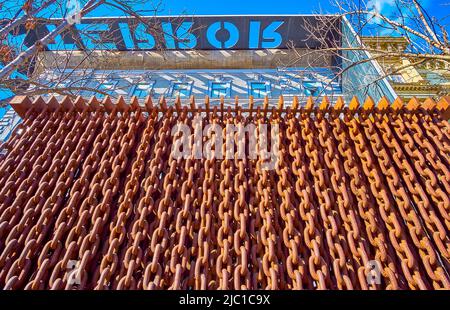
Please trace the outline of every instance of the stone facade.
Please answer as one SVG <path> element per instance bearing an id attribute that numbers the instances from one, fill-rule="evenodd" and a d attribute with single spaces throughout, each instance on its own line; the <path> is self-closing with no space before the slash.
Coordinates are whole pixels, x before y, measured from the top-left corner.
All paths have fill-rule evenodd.
<path id="1" fill-rule="evenodd" d="M 400 55 L 407 50 L 409 44 L 406 38 L 402 37 L 380 37 L 364 37 L 363 41 L 368 48 L 386 51 L 398 52 L 399 55 L 395 55 L 390 57 L 383 57 L 377 60 L 382 67 L 386 74 L 391 74 L 388 79 L 398 96 L 405 99 L 411 99 L 412 97 L 423 98 L 438 98 L 450 92 L 450 63 L 443 61 L 427 61 L 419 65 L 410 67 L 400 70 L 399 69 L 417 61 L 417 59 L 411 59 Z M 373 56 L 378 56 L 374 52 Z"/>

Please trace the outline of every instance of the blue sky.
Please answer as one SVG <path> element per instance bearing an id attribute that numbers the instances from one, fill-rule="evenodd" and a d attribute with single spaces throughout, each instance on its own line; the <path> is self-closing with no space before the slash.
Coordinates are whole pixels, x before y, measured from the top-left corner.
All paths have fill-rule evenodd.
<path id="1" fill-rule="evenodd" d="M 327 13 L 332 13 L 337 10 L 330 5 L 330 0 L 225 0 L 221 1 L 215 0 L 161 0 L 162 5 L 160 15 L 173 15 L 186 14 L 191 15 L 196 14 L 200 15 L 251 14 L 290 14 Z M 450 0 L 421 0 L 424 7 L 429 11 L 430 15 L 440 18 L 450 15 Z M 9 0 L 3 2 L 4 7 L 0 9 L 0 17 L 12 12 L 17 12 L 20 3 L 25 1 Z M 389 14 L 393 7 L 392 4 L 394 0 L 368 0 L 379 6 L 383 14 Z M 103 16 L 107 15 L 111 16 L 124 15 L 112 9 L 103 6 L 99 9 L 94 11 L 90 16 Z M 139 6 L 145 9 L 154 7 L 160 0 L 149 0 L 145 6 Z M 59 0 L 58 3 L 63 4 L 68 0 Z M 8 12 L 7 7 L 12 6 L 12 10 Z M 83 4 L 87 0 L 77 0 Z"/>
<path id="2" fill-rule="evenodd" d="M 327 10 L 330 9 L 329 1 L 320 1 L 308 0 L 304 1 L 300 0 L 279 0 L 275 1 L 271 0 L 229 0 L 225 1 L 203 0 L 166 0 L 163 3 L 165 13 L 176 14 L 186 12 L 189 14 L 215 14 L 219 15 L 224 14 L 287 14 L 308 13 L 317 12 L 321 7 L 325 7 Z"/>
<path id="3" fill-rule="evenodd" d="M 203 15 L 208 14 L 214 15 L 235 14 L 302 14 L 323 12 L 324 13 L 332 13 L 336 11 L 334 7 L 330 5 L 330 0 L 234 0 L 226 0 L 222 1 L 212 0 L 162 0 L 162 10 L 161 14 L 173 15 L 186 14 L 199 14 Z M 421 0 L 422 4 L 428 10 L 431 15 L 441 18 L 450 14 L 450 0 Z M 391 11 L 393 0 L 370 0 L 380 6 L 383 13 L 387 14 Z M 148 1 L 148 3 L 156 3 L 159 1 Z M 103 9 L 102 14 L 109 15 Z M 115 12 L 109 12 L 111 15 Z"/>

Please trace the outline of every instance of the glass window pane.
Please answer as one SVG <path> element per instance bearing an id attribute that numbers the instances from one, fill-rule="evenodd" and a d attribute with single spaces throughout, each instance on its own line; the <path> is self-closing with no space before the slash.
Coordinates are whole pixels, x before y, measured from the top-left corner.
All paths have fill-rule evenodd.
<path id="1" fill-rule="evenodd" d="M 283 95 L 297 95 L 300 93 L 300 89 L 298 85 L 298 82 L 293 79 L 290 79 L 290 77 L 283 77 L 282 79 L 281 77 L 279 84 Z"/>
<path id="2" fill-rule="evenodd" d="M 118 81 L 108 81 L 100 84 L 99 88 L 101 91 L 110 95 L 113 95 L 116 87 L 118 83 Z M 97 96 L 100 98 L 103 98 L 104 96 L 104 95 L 100 93 L 99 92 Z"/>
<path id="3" fill-rule="evenodd" d="M 391 75 L 388 77 L 391 81 L 399 83 L 404 83 L 405 81 L 402 75 L 400 74 L 394 74 L 396 75 Z"/>
<path id="4" fill-rule="evenodd" d="M 268 94 L 267 87 L 266 83 L 262 82 L 252 82 L 250 85 L 251 89 L 249 94 L 256 98 L 263 98 Z"/>
<path id="5" fill-rule="evenodd" d="M 137 96 L 139 98 L 144 98 L 151 94 L 151 91 L 153 87 L 153 85 L 151 82 L 150 84 L 146 83 L 140 83 L 138 84 L 137 84 L 133 91 L 132 95 L 135 96 Z"/>
<path id="6" fill-rule="evenodd" d="M 186 83 L 174 83 L 172 91 L 172 97 L 179 97 L 177 96 L 184 97 L 189 97 L 190 93 L 190 85 Z"/>
<path id="7" fill-rule="evenodd" d="M 302 84 L 304 88 L 304 92 L 306 96 L 316 96 L 320 94 L 322 90 L 322 83 L 313 81 L 304 81 Z"/>
<path id="8" fill-rule="evenodd" d="M 229 92 L 229 87 L 230 89 L 229 83 L 221 83 L 213 82 L 211 85 L 211 97 L 214 98 L 219 98 L 222 96 L 227 97 Z"/>

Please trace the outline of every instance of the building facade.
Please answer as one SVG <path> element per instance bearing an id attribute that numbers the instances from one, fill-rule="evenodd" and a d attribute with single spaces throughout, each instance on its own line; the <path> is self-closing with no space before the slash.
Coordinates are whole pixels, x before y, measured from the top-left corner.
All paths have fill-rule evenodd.
<path id="1" fill-rule="evenodd" d="M 15 96 L 9 103 L 22 120 L 0 147 L 0 289 L 11 290 L 278 290 L 318 289 L 349 290 L 413 290 L 450 289 L 449 241 L 450 221 L 449 121 L 450 98 L 403 101 L 392 92 L 392 86 L 383 79 L 360 93 L 357 84 L 383 75 L 379 64 L 367 60 L 358 71 L 317 50 L 297 28 L 312 17 L 211 17 L 199 19 L 202 32 L 186 33 L 164 20 L 161 25 L 166 33 L 175 33 L 180 40 L 164 38 L 166 50 L 148 50 L 155 45 L 153 36 L 144 34 L 122 19 L 110 25 L 94 19 L 79 28 L 95 27 L 87 38 L 75 43 L 64 39 L 39 55 L 31 80 L 50 86 L 39 96 Z M 345 24 L 341 43 L 347 47 L 362 43 Z M 63 48 L 94 44 L 108 46 L 106 50 L 76 51 Z M 350 61 L 367 59 L 368 53 L 358 51 L 345 54 Z M 112 29 L 119 30 L 122 39 L 104 37 Z M 298 52 L 312 55 L 305 63 L 299 62 Z M 286 45 L 290 41 L 298 43 L 294 50 Z M 335 73 L 347 67 L 346 74 L 340 76 Z M 131 50 L 139 44 L 145 50 Z M 64 93 L 75 91 L 72 97 Z"/>
<path id="2" fill-rule="evenodd" d="M 325 95 L 332 99 L 342 96 L 348 99 L 355 95 L 362 99 L 369 95 L 377 101 L 385 95 L 392 101 L 397 96 L 384 79 L 363 93 L 359 88 L 361 79 L 370 75 L 374 78 L 380 76 L 381 70 L 376 62 L 371 61 L 360 67 L 346 71 L 343 75 L 338 74 L 347 65 L 331 53 L 320 52 L 327 45 L 342 45 L 361 44 L 346 19 L 338 19 L 334 16 L 287 15 L 282 16 L 202 16 L 177 19 L 170 17 L 148 18 L 153 24 L 153 30 L 146 30 L 143 24 L 131 18 L 85 18 L 81 24 L 74 24 L 71 32 L 61 34 L 35 57 L 34 70 L 28 77 L 32 82 L 28 91 L 47 96 L 78 96 L 87 97 L 96 96 L 100 99 L 106 96 L 130 98 L 136 96 L 142 99 L 148 96 L 157 99 L 164 96 L 169 105 L 179 96 L 182 100 L 191 96 L 209 97 L 213 105 L 222 101 L 226 104 L 233 104 L 235 97 L 246 98 L 252 97 L 256 104 L 261 104 L 265 99 L 275 105 L 282 95 L 288 105 L 296 96 L 302 105 L 306 104 L 306 99 L 312 95 L 318 103 Z M 37 25 L 34 35 L 26 34 L 23 43 L 30 46 L 37 37 L 44 36 L 54 30 L 59 20 Z M 315 24 L 326 21 L 337 30 L 324 34 L 324 42 L 311 39 L 310 30 Z M 10 111 L 0 130 L 5 138 L 20 119 Z M 353 53 L 349 58 L 364 59 L 371 56 Z M 2 96 L 7 97 L 14 95 L 5 90 Z M 6 106 L 3 113 L 11 108 Z"/>
<path id="3" fill-rule="evenodd" d="M 388 80 L 398 96 L 407 100 L 414 97 L 423 99 L 431 97 L 437 99 L 450 93 L 450 62 L 435 60 L 424 61 L 423 63 L 408 67 L 408 64 L 417 62 L 417 59 L 408 58 L 402 55 L 407 49 L 409 44 L 406 38 L 402 37 L 364 37 L 363 41 L 369 48 L 387 51 L 398 52 L 399 55 L 388 57 L 383 57 L 377 61 L 382 67 L 385 73 L 389 75 Z"/>

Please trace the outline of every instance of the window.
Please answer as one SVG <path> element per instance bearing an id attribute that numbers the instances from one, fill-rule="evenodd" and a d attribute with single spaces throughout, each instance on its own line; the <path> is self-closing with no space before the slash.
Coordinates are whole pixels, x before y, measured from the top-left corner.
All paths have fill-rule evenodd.
<path id="1" fill-rule="evenodd" d="M 394 74 L 389 76 L 389 80 L 390 80 L 395 83 L 405 83 L 405 80 L 401 74 Z"/>
<path id="2" fill-rule="evenodd" d="M 447 80 L 440 74 L 436 72 L 427 72 L 426 76 L 426 80 L 430 82 L 432 85 L 436 85 L 440 84 L 447 83 Z"/>
<path id="3" fill-rule="evenodd" d="M 211 98 L 219 98 L 222 96 L 226 98 L 230 98 L 231 96 L 231 83 L 229 82 L 211 82 L 210 90 L 210 94 Z"/>
<path id="4" fill-rule="evenodd" d="M 191 83 L 187 83 L 175 82 L 172 86 L 171 97 L 189 97 L 191 93 L 192 88 L 192 84 Z"/>
<path id="5" fill-rule="evenodd" d="M 322 82 L 312 81 L 304 81 L 303 80 L 302 85 L 304 89 L 304 94 L 307 96 L 318 96 L 322 92 L 323 88 Z"/>
<path id="6" fill-rule="evenodd" d="M 342 94 L 342 88 L 340 84 L 332 82 L 331 84 L 329 83 L 324 83 L 323 88 L 324 86 L 324 94 L 329 95 L 335 95 Z"/>
<path id="7" fill-rule="evenodd" d="M 251 96 L 252 96 L 255 98 L 263 98 L 267 96 L 270 96 L 270 84 L 266 82 L 250 82 L 249 92 Z"/>
<path id="8" fill-rule="evenodd" d="M 118 83 L 118 80 L 108 80 L 100 84 L 99 89 L 101 91 L 108 94 L 109 95 L 113 95 L 113 94 Z M 99 92 L 97 96 L 100 98 L 103 98 L 104 96 L 104 95 L 100 93 Z"/>
<path id="9" fill-rule="evenodd" d="M 51 89 L 55 88 L 59 89 L 60 88 L 66 88 L 67 85 L 65 84 L 68 84 L 67 81 L 50 81 L 49 83 L 48 81 L 47 87 Z"/>
<path id="10" fill-rule="evenodd" d="M 8 109 L 8 106 L 4 106 L 6 107 L 0 107 L 0 119 L 2 119 L 3 115 L 5 115 Z"/>
<path id="11" fill-rule="evenodd" d="M 142 83 L 138 83 L 132 87 L 131 96 L 135 96 L 139 98 L 144 98 L 152 94 L 153 86 L 154 86 L 154 82 L 140 82 Z"/>
<path id="12" fill-rule="evenodd" d="M 288 77 L 284 77 L 280 78 L 279 84 L 283 95 L 297 95 L 301 92 L 300 91 L 299 87 L 296 86 L 297 82 L 293 80 Z"/>
<path id="13" fill-rule="evenodd" d="M 47 84 L 47 86 L 48 88 L 53 89 L 57 84 L 57 82 L 55 81 L 49 81 Z"/>

